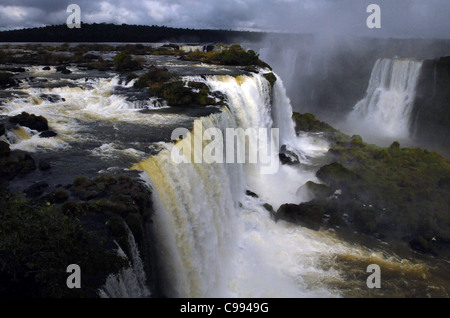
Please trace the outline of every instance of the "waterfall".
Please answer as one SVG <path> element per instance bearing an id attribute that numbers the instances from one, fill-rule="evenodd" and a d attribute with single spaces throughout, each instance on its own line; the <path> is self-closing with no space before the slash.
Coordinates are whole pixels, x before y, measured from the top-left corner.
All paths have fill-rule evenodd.
<path id="1" fill-rule="evenodd" d="M 127 224 L 124 221 L 124 226 L 127 232 L 127 241 L 130 254 L 130 266 L 121 270 L 118 274 L 114 275 L 113 274 L 109 275 L 103 287 L 98 291 L 100 298 L 143 298 L 150 297 L 150 292 L 146 284 L 146 276 L 138 248 L 133 235 Z M 118 254 L 123 257 L 128 258 L 120 246 L 118 246 Z"/>
<path id="2" fill-rule="evenodd" d="M 144 171 L 143 177 L 153 189 L 152 198 L 155 210 L 154 225 L 159 254 L 159 272 L 162 277 L 163 292 L 170 297 L 268 297 L 329 296 L 329 292 L 318 285 L 308 290 L 302 276 L 314 275 L 315 279 L 320 277 L 319 270 L 314 267 L 318 254 L 303 232 L 288 230 L 283 234 L 277 235 L 269 242 L 260 239 L 262 234 L 269 238 L 275 231 L 284 231 L 284 225 L 273 222 L 268 211 L 262 207 L 266 201 L 276 209 L 285 202 L 300 203 L 303 199 L 295 193 L 308 180 L 314 179 L 314 175 L 302 172 L 287 166 L 280 166 L 278 172 L 271 175 L 261 175 L 260 164 L 192 163 L 175 163 L 170 156 L 174 148 L 188 149 L 191 156 L 201 156 L 208 142 L 203 139 L 202 147 L 195 147 L 195 143 L 201 136 L 201 132 L 209 128 L 218 128 L 222 131 L 227 128 L 248 127 L 269 128 L 279 125 L 281 133 L 280 141 L 295 140 L 295 133 L 291 121 L 292 111 L 280 79 L 273 89 L 261 73 L 250 76 L 223 76 L 191 77 L 187 80 L 204 81 L 212 91 L 220 91 L 225 97 L 229 107 L 224 107 L 221 112 L 195 120 L 193 130 L 175 144 L 166 144 L 160 153 L 137 164 L 132 168 Z M 308 260 L 303 263 L 295 263 L 293 259 L 300 256 L 295 254 L 287 256 L 276 237 L 282 237 L 289 236 L 290 243 L 302 249 L 301 256 Z M 251 198 L 244 193 L 249 188 L 257 192 L 261 198 Z M 282 253 L 282 262 L 275 261 L 280 256 L 266 257 Z M 275 268 L 283 264 L 283 269 Z"/>
<path id="3" fill-rule="evenodd" d="M 408 139 L 410 135 L 409 131 L 411 114 L 413 110 L 416 88 L 422 64 L 422 62 L 412 60 L 400 59 L 378 59 L 373 69 L 365 98 L 356 104 L 353 111 L 349 114 L 349 123 L 360 133 L 364 136 L 370 135 L 380 137 L 404 139 Z"/>

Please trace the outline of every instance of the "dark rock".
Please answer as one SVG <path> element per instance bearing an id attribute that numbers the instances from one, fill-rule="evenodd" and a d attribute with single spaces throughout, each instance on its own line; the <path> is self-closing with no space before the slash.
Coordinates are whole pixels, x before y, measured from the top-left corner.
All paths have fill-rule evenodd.
<path id="1" fill-rule="evenodd" d="M 5 132 L 6 131 L 5 126 L 4 124 L 0 124 L 0 136 L 2 136 Z"/>
<path id="2" fill-rule="evenodd" d="M 286 204 L 281 206 L 278 210 L 276 214 L 277 220 L 281 219 L 293 223 L 298 224 L 305 227 L 318 231 L 323 224 L 323 217 L 324 211 L 320 207 L 313 204 L 308 203 L 304 203 L 299 205 L 291 204 Z"/>
<path id="3" fill-rule="evenodd" d="M 34 184 L 28 188 L 24 191 L 28 198 L 35 198 L 39 197 L 44 193 L 45 189 L 49 187 L 49 186 L 46 182 L 42 181 L 41 181 Z"/>
<path id="4" fill-rule="evenodd" d="M 15 86 L 17 83 L 13 78 L 13 74 L 9 72 L 0 72 L 0 88 L 6 88 Z"/>
<path id="5" fill-rule="evenodd" d="M 10 152 L 9 144 L 3 141 L 0 141 L 0 157 L 5 157 L 9 156 Z"/>
<path id="6" fill-rule="evenodd" d="M 326 198 L 332 195 L 332 190 L 327 186 L 323 184 L 317 184 L 311 181 L 310 181 L 305 184 L 306 189 L 312 193 L 315 198 Z"/>
<path id="7" fill-rule="evenodd" d="M 52 69 L 48 66 L 46 66 L 41 69 L 45 71 L 49 71 Z"/>
<path id="8" fill-rule="evenodd" d="M 298 157 L 294 152 L 287 150 L 287 149 L 286 145 L 283 145 L 280 150 L 279 157 L 282 164 L 296 164 L 300 162 Z"/>
<path id="9" fill-rule="evenodd" d="M 246 195 L 256 198 L 258 198 L 258 195 L 255 193 L 249 190 L 247 190 L 246 193 Z"/>
<path id="10" fill-rule="evenodd" d="M 39 170 L 43 171 L 47 171 L 47 170 L 51 169 L 51 164 L 49 162 L 45 161 L 40 161 L 38 165 Z"/>
<path id="11" fill-rule="evenodd" d="M 52 103 L 56 103 L 64 100 L 58 95 L 56 94 L 41 94 L 40 97 L 41 99 L 46 100 Z"/>
<path id="12" fill-rule="evenodd" d="M 61 72 L 63 74 L 71 74 L 72 72 L 65 67 L 67 66 L 57 66 L 56 69 L 57 72 Z"/>
<path id="13" fill-rule="evenodd" d="M 356 174 L 353 171 L 349 170 L 339 163 L 334 163 L 324 166 L 320 168 L 316 175 L 319 179 L 328 184 L 333 186 L 337 186 L 337 187 L 357 181 L 360 177 Z"/>
<path id="14" fill-rule="evenodd" d="M 328 225 L 333 228 L 340 227 L 346 224 L 345 220 L 341 214 L 339 213 L 333 213 L 328 221 Z"/>
<path id="15" fill-rule="evenodd" d="M 276 215 L 276 211 L 274 211 L 273 207 L 271 207 L 273 206 L 267 203 L 266 202 L 263 206 L 270 214 L 273 220 L 274 219 L 276 221 L 278 220 Z"/>
<path id="16" fill-rule="evenodd" d="M 427 254 L 428 253 L 433 253 L 435 248 L 434 248 L 432 240 L 428 240 L 422 236 L 420 236 L 415 238 L 410 241 L 410 247 L 414 250 Z"/>
<path id="17" fill-rule="evenodd" d="M 40 131 L 40 132 L 49 130 L 48 129 L 48 123 L 46 118 L 42 116 L 38 116 L 24 112 L 20 114 L 10 118 L 9 121 L 16 124 L 27 127 L 34 130 Z"/>
<path id="18" fill-rule="evenodd" d="M 39 134 L 40 139 L 41 138 L 49 138 L 57 136 L 57 133 L 56 133 L 52 131 L 44 131 Z"/>
<path id="19" fill-rule="evenodd" d="M 4 69 L 10 72 L 19 73 L 27 72 L 26 71 L 26 69 L 22 67 L 13 67 L 15 68 L 10 68 Z"/>
<path id="20" fill-rule="evenodd" d="M 30 155 L 21 153 L 18 156 L 18 158 L 19 162 L 22 167 L 20 174 L 24 175 L 34 170 L 36 170 L 36 165 L 34 160 Z"/>

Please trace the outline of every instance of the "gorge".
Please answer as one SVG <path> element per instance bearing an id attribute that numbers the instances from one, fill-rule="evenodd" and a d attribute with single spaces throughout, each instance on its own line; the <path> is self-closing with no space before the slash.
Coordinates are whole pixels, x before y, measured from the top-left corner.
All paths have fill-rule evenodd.
<path id="1" fill-rule="evenodd" d="M 188 46 L 127 45 L 130 61 L 140 62 L 140 68 L 117 71 L 118 55 L 125 51 L 119 45 L 104 47 L 83 45 L 55 48 L 27 47 L 30 59 L 52 50 L 58 52 L 47 55 L 53 62 L 17 63 L 23 56 L 3 62 L 3 72 L 10 72 L 11 85 L 5 85 L 0 92 L 2 135 L 2 178 L 11 193 L 24 191 L 30 200 L 54 208 L 87 231 L 98 234 L 99 238 L 86 239 L 82 246 L 89 246 L 84 259 L 68 258 L 92 273 L 82 297 L 231 297 L 265 298 L 280 297 L 448 296 L 450 280 L 447 273 L 449 233 L 448 199 L 449 161 L 437 154 L 426 151 L 402 148 L 393 141 L 411 137 L 411 124 L 420 118 L 412 100 L 429 95 L 420 84 L 421 71 L 429 69 L 428 63 L 410 59 L 384 58 L 377 59 L 371 75 L 361 86 L 368 87 L 366 96 L 343 112 L 362 126 L 361 135 L 372 126 L 391 141 L 389 149 L 365 144 L 359 136 L 348 136 L 310 116 L 303 117 L 293 111 L 283 79 L 254 53 L 235 46 L 204 52 Z M 197 133 L 214 127 L 223 132 L 228 128 L 279 128 L 279 143 L 271 138 L 267 148 L 278 150 L 269 154 L 278 167 L 275 173 L 265 174 L 263 163 L 174 162 L 170 154 L 176 146 L 191 150 L 193 157 L 210 144 Z M 0 291 L 2 295 L 17 289 L 17 294 L 31 285 L 35 296 L 72 297 L 80 295 L 56 284 L 48 291 L 41 291 L 39 278 L 17 282 L 10 279 L 10 268 L 2 263 L 2 280 L 9 282 Z M 378 263 L 390 279 L 381 291 L 365 288 L 366 267 Z M 41 138 L 41 132 L 16 115 L 43 117 L 49 122 L 46 130 L 57 134 L 49 138 Z M 51 168 L 13 171 L 12 164 L 26 166 L 25 153 L 40 166 L 50 162 Z M 374 179 L 365 174 L 376 161 L 379 171 L 397 170 L 384 185 L 384 175 Z M 24 234 L 7 249 L 0 250 L 2 256 L 17 250 L 26 259 L 29 252 L 19 243 L 29 238 Z M 420 191 L 405 171 L 412 171 L 411 178 L 429 177 L 428 187 Z M 103 241 L 100 265 L 92 262 L 96 254 L 92 244 Z M 421 224 L 421 210 L 432 207 L 438 212 Z M 171 132 L 180 127 L 187 131 L 185 138 L 173 142 Z M 66 55 L 80 51 L 78 63 L 69 63 Z M 17 53 L 14 46 L 1 48 L 12 59 Z M 21 215 L 12 203 L 3 215 Z M 16 232 L 12 226 L 3 232 L 5 240 Z M 50 63 L 66 65 L 65 75 Z M 391 197 L 384 192 L 405 193 L 405 197 Z M 291 86 L 296 74 L 293 70 L 286 80 Z M 398 226 L 397 236 L 385 233 Z M 65 255 L 47 262 L 58 264 Z M 50 255 L 61 247 L 49 246 Z M 12 69 L 23 65 L 24 73 Z M 32 238 L 39 243 L 43 238 L 37 235 Z M 201 147 L 192 147 L 200 139 Z"/>

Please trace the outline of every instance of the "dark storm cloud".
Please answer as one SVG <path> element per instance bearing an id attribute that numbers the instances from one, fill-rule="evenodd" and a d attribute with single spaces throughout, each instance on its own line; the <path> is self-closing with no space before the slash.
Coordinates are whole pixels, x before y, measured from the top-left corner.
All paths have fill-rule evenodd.
<path id="1" fill-rule="evenodd" d="M 431 37 L 450 38 L 450 1 L 446 0 L 313 0 L 149 0 L 142 1 L 134 0 L 108 0 L 102 1 L 80 0 L 40 0 L 2 0 L 0 6 L 0 29 L 8 29 L 65 23 L 67 16 L 66 7 L 73 2 L 81 6 L 82 12 L 82 21 L 87 23 L 104 22 L 172 26 L 176 27 L 242 29 L 307 33 L 318 33 L 330 35 L 338 34 L 401 37 Z M 366 9 L 371 2 L 380 5 L 382 12 L 382 28 L 377 30 L 369 30 L 366 25 L 367 14 Z"/>

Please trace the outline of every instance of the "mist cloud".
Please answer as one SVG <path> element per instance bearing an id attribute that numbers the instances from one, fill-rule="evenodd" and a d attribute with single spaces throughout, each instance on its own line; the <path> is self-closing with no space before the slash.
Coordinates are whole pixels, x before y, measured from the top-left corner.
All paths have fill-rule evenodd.
<path id="1" fill-rule="evenodd" d="M 73 2 L 81 6 L 83 23 L 118 23 L 153 25 L 162 25 L 174 27 L 274 31 L 301 33 L 314 33 L 330 35 L 348 35 L 386 37 L 404 37 L 450 38 L 450 1 L 446 0 L 369 0 L 225 0 L 107 0 L 103 1 L 75 0 L 39 0 L 2 0 L 0 7 L 0 30 L 23 28 L 65 23 L 67 16 L 66 7 Z M 371 2 L 380 5 L 382 12 L 382 29 L 369 30 L 366 25 L 367 14 L 366 9 Z"/>

